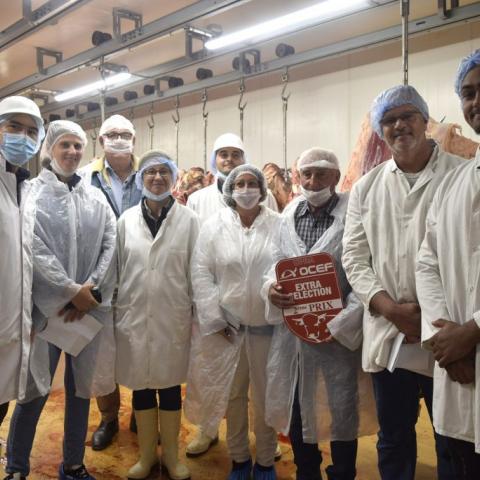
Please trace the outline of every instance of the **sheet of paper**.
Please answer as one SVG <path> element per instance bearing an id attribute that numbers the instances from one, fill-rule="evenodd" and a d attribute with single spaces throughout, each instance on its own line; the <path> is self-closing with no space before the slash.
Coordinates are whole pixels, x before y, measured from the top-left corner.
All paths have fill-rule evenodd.
<path id="1" fill-rule="evenodd" d="M 389 360 L 386 368 L 392 373 L 396 368 L 401 368 L 425 375 L 431 375 L 433 366 L 431 353 L 421 348 L 421 344 L 407 344 L 403 343 L 405 336 L 403 333 L 398 333 L 394 341 L 390 354 Z"/>
<path id="2" fill-rule="evenodd" d="M 395 370 L 401 346 L 402 346 L 405 336 L 403 333 L 399 332 L 395 338 L 392 347 L 387 365 L 387 369 L 392 373 Z"/>
<path id="3" fill-rule="evenodd" d="M 48 318 L 47 325 L 45 329 L 38 333 L 39 337 L 55 345 L 59 348 L 75 357 L 91 342 L 103 327 L 102 324 L 90 315 L 86 314 L 81 320 L 77 320 L 73 322 L 64 322 L 63 316 L 55 316 Z"/>

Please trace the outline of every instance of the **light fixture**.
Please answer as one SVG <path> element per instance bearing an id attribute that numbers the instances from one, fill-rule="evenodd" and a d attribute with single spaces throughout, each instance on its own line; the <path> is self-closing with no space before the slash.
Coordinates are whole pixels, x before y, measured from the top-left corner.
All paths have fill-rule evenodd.
<path id="1" fill-rule="evenodd" d="M 128 72 L 121 72 L 89 84 L 66 92 L 59 94 L 54 97 L 55 101 L 60 102 L 74 98 L 82 95 L 89 94 L 93 95 L 97 92 L 94 91 L 99 91 L 104 90 L 108 87 L 122 82 L 130 78 L 131 74 Z"/>
<path id="2" fill-rule="evenodd" d="M 215 50 L 230 46 L 239 43 L 248 41 L 253 42 L 273 36 L 280 33 L 286 33 L 314 24 L 320 19 L 323 21 L 331 20 L 353 12 L 359 11 L 372 5 L 368 0 L 325 0 L 314 5 L 268 21 L 210 40 L 205 43 L 205 47 L 210 50 Z"/>

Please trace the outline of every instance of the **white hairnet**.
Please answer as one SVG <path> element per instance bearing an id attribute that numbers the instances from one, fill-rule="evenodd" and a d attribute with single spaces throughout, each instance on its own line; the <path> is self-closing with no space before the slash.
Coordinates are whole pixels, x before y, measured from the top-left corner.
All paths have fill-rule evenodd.
<path id="1" fill-rule="evenodd" d="M 241 138 L 235 134 L 231 133 L 226 133 L 219 136 L 216 140 L 214 144 L 210 159 L 211 166 L 211 170 L 214 174 L 217 173 L 216 160 L 216 155 L 217 151 L 223 148 L 229 147 L 236 148 L 242 151 L 243 153 L 244 162 L 247 163 L 244 144 Z"/>
<path id="2" fill-rule="evenodd" d="M 339 162 L 335 154 L 331 151 L 323 149 L 319 147 L 313 147 L 303 152 L 300 156 L 297 163 L 297 167 L 300 171 L 306 168 L 312 168 L 312 167 L 329 169 L 340 170 Z"/>
<path id="3" fill-rule="evenodd" d="M 80 125 L 68 120 L 57 120 L 50 123 L 47 130 L 44 142 L 41 149 L 40 158 L 42 160 L 47 159 L 51 159 L 52 150 L 56 143 L 65 135 L 73 135 L 78 138 L 84 147 L 88 144 L 86 134 Z"/>
<path id="4" fill-rule="evenodd" d="M 170 170 L 172 174 L 172 186 L 175 185 L 177 179 L 178 169 L 176 165 L 170 157 L 169 155 L 162 151 L 158 150 L 152 150 L 143 154 L 139 161 L 139 167 L 135 179 L 138 190 L 143 190 L 143 177 L 144 171 L 152 166 L 157 165 L 166 164 Z"/>
<path id="5" fill-rule="evenodd" d="M 381 122 L 386 112 L 394 108 L 409 104 L 417 108 L 427 122 L 429 119 L 429 110 L 427 104 L 414 87 L 407 85 L 399 85 L 386 90 L 379 94 L 375 99 L 372 105 L 370 113 L 370 118 L 372 127 L 379 137 L 383 138 Z"/>
<path id="6" fill-rule="evenodd" d="M 103 122 L 101 126 L 99 131 L 99 135 L 101 136 L 107 133 L 112 130 L 125 130 L 129 131 L 133 135 L 135 135 L 135 130 L 133 124 L 128 119 L 121 115 L 115 114 L 110 117 Z"/>
<path id="7" fill-rule="evenodd" d="M 39 108 L 33 100 L 22 96 L 11 96 L 3 99 L 0 103 L 0 124 L 5 121 L 13 115 L 18 114 L 25 114 L 30 116 L 35 120 L 38 130 L 38 143 L 40 144 L 45 136 L 45 129 Z"/>
<path id="8" fill-rule="evenodd" d="M 256 167 L 252 165 L 247 164 L 243 164 L 234 168 L 227 177 L 223 186 L 223 196 L 225 201 L 227 205 L 231 207 L 235 207 L 236 203 L 232 198 L 234 187 L 235 182 L 238 178 L 244 174 L 249 173 L 256 177 L 259 182 L 261 198 L 260 197 L 259 203 L 265 200 L 267 193 L 267 186 L 265 177 L 261 171 Z"/>
<path id="9" fill-rule="evenodd" d="M 458 68 L 455 83 L 455 91 L 459 97 L 460 96 L 461 88 L 463 81 L 468 73 L 474 68 L 480 66 L 480 49 L 478 49 L 473 52 L 467 56 L 462 59 Z"/>

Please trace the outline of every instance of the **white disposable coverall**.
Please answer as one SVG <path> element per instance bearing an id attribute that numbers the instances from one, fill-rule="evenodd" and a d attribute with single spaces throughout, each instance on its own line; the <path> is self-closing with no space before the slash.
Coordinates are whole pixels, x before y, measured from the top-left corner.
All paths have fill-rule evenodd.
<path id="1" fill-rule="evenodd" d="M 352 287 L 364 306 L 363 331 L 363 369 L 368 372 L 380 372 L 387 366 L 393 342 L 399 332 L 395 325 L 383 317 L 371 314 L 369 310 L 370 301 L 376 293 L 385 290 L 395 302 L 417 302 L 417 291 L 415 279 L 415 258 L 425 234 L 426 215 L 438 186 L 448 172 L 465 160 L 445 152 L 436 146 L 429 161 L 412 188 L 392 158 L 375 168 L 355 183 L 350 196 L 343 242 L 344 250 L 342 261 Z M 432 376 L 433 366 L 433 358 L 426 354 L 422 364 L 427 366 L 414 371 L 421 374 Z M 418 354 L 423 354 L 418 343 Z"/>
<path id="2" fill-rule="evenodd" d="M 30 349 L 31 315 L 31 288 L 32 270 L 31 257 L 28 252 L 28 241 L 26 245 L 26 252 L 22 255 L 22 228 L 21 213 L 17 201 L 17 183 L 15 175 L 5 170 L 5 161 L 0 158 L 0 236 L 2 244 L 2 255 L 0 255 L 0 270 L 2 277 L 0 291 L 0 404 L 19 398 L 24 399 L 28 370 L 28 361 Z M 22 194 L 22 200 L 26 193 L 24 188 Z"/>
<path id="3" fill-rule="evenodd" d="M 63 308 L 76 294 L 84 283 L 90 282 L 98 286 L 102 294 L 102 305 L 88 313 L 102 323 L 103 327 L 90 343 L 72 361 L 77 397 L 88 398 L 109 393 L 115 389 L 113 370 L 115 355 L 112 315 L 110 305 L 114 282 L 107 274 L 115 269 L 110 268 L 115 248 L 116 231 L 114 215 L 101 192 L 81 180 L 70 191 L 66 184 L 58 180 L 54 172 L 45 169 L 31 182 L 30 191 L 25 201 L 24 212 L 25 229 L 32 239 L 33 269 L 33 332 L 41 331 L 50 317 Z M 48 343 L 34 334 L 30 362 L 30 375 L 26 401 L 47 394 L 50 388 L 51 380 L 49 369 Z"/>
<path id="4" fill-rule="evenodd" d="M 191 360 L 189 370 L 185 408 L 188 418 L 200 426 L 207 435 L 214 436 L 223 417 L 227 414 L 227 441 L 231 458 L 238 462 L 246 461 L 250 456 L 248 445 L 248 387 L 251 383 L 254 417 L 254 429 L 256 437 L 257 462 L 265 466 L 272 465 L 277 442 L 276 432 L 265 424 L 264 413 L 266 378 L 265 368 L 273 329 L 265 322 L 265 305 L 260 295 L 262 277 L 272 264 L 271 249 L 272 238 L 280 219 L 278 214 L 263 206 L 259 214 L 250 228 L 244 228 L 237 212 L 229 207 L 222 209 L 203 224 L 191 263 L 194 298 L 199 323 L 193 337 Z M 227 327 L 229 323 L 242 326 L 231 343 L 216 332 Z"/>
<path id="5" fill-rule="evenodd" d="M 445 177 L 435 196 L 427 218 L 425 238 L 418 253 L 416 275 L 418 296 L 422 311 L 422 341 L 428 341 L 438 330 L 431 323 L 439 318 L 462 324 L 472 319 L 480 326 L 480 151 L 474 160 L 464 163 Z M 480 350 L 477 343 L 475 364 L 476 380 L 471 384 L 462 384 L 452 381 L 444 368 L 440 368 L 436 361 L 434 370 L 433 413 L 433 422 L 436 432 L 442 435 L 474 443 L 476 452 L 480 454 Z"/>
<path id="6" fill-rule="evenodd" d="M 118 220 L 117 252 L 119 273 L 119 286 L 116 309 L 115 332 L 117 345 L 116 368 L 116 381 L 133 390 L 168 388 L 185 382 L 188 365 L 192 320 L 192 306 L 189 265 L 199 227 L 197 214 L 175 202 L 170 209 L 154 239 L 142 214 L 141 204 L 130 208 Z"/>
<path id="7" fill-rule="evenodd" d="M 196 212 L 199 216 L 201 224 L 202 224 L 214 215 L 221 209 L 227 206 L 220 191 L 219 191 L 216 178 L 214 183 L 208 186 L 195 192 L 187 198 L 187 206 Z M 267 189 L 267 198 L 261 203 L 276 212 L 278 211 L 278 206 L 274 197 L 270 190 Z"/>
<path id="8" fill-rule="evenodd" d="M 344 221 L 349 194 L 338 194 L 339 201 L 331 213 L 334 217 L 334 222 L 309 251 L 296 232 L 294 218 L 295 208 L 287 208 L 282 217 L 282 222 L 275 236 L 273 248 L 274 265 L 281 259 L 322 252 L 327 252 L 334 258 L 345 307 L 327 326 L 337 342 L 328 344 L 312 345 L 299 339 L 284 325 L 282 310 L 266 301 L 266 321 L 276 325 L 271 347 L 267 369 L 268 383 L 267 387 L 266 414 L 267 423 L 286 435 L 289 431 L 296 384 L 298 383 L 304 442 L 315 443 L 325 440 L 336 441 L 347 441 L 356 439 L 359 433 L 373 433 L 375 426 L 375 414 L 372 410 L 372 388 L 370 378 L 362 374 L 360 366 L 360 348 L 362 341 L 362 305 L 351 290 L 340 262 Z M 263 280 L 262 295 L 266 300 L 270 286 L 276 281 L 274 266 Z M 359 409 L 362 413 L 359 421 Z"/>

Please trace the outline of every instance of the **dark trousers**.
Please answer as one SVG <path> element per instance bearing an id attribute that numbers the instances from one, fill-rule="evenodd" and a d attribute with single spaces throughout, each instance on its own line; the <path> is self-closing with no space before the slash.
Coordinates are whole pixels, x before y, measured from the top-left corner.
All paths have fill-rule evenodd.
<path id="1" fill-rule="evenodd" d="M 480 479 L 480 454 L 475 452 L 475 447 L 473 443 L 449 437 L 447 437 L 448 447 L 451 454 L 457 480 L 476 480 Z"/>
<path id="2" fill-rule="evenodd" d="M 155 390 L 156 389 L 148 389 L 133 391 L 133 406 L 135 410 L 145 410 L 158 407 L 159 409 L 169 411 L 177 411 L 181 409 L 181 387 L 179 385 L 167 388 Z M 160 400 L 157 403 L 157 393 Z"/>
<path id="3" fill-rule="evenodd" d="M 297 480 L 322 480 L 320 467 L 322 460 L 322 456 L 317 444 L 307 443 L 303 442 L 301 410 L 298 395 L 298 387 L 297 385 L 292 411 L 292 415 L 289 435 L 292 447 L 294 458 L 294 462 L 297 468 L 296 477 Z M 329 480 L 354 480 L 356 473 L 356 468 L 357 440 L 350 441 L 330 441 L 332 460 L 332 464 L 325 469 Z"/>
<path id="4" fill-rule="evenodd" d="M 379 426 L 377 446 L 379 470 L 382 480 L 414 480 L 417 455 L 417 447 L 415 426 L 418 418 L 420 397 L 422 393 L 431 419 L 432 417 L 433 378 L 399 368 L 392 373 L 387 370 L 372 374 Z M 437 472 L 439 480 L 455 480 L 456 478 L 447 444 L 447 439 L 435 433 L 435 438 L 437 458 Z"/>
<path id="5" fill-rule="evenodd" d="M 1 426 L 6 415 L 8 411 L 9 403 L 10 402 L 7 402 L 3 404 L 0 404 L 0 426 Z"/>

